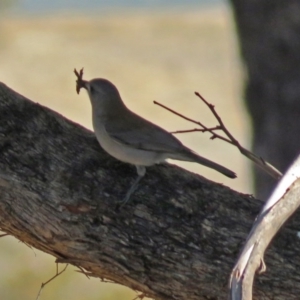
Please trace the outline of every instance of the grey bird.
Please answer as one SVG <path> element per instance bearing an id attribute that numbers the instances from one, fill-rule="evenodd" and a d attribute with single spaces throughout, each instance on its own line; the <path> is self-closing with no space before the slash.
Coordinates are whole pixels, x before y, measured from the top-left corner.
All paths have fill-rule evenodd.
<path id="1" fill-rule="evenodd" d="M 116 86 L 106 79 L 98 78 L 87 81 L 82 79 L 83 73 L 83 69 L 78 72 L 74 70 L 77 77 L 77 84 L 76 89 L 78 94 L 81 88 L 85 88 L 89 96 L 92 107 L 92 119 L 94 131 L 97 139 L 103 149 L 110 155 L 119 160 L 136 166 L 138 176 L 131 186 L 121 204 L 124 205 L 136 189 L 139 182 L 146 172 L 145 167 L 164 162 L 168 159 L 184 161 L 195 162 L 215 170 L 231 178 L 235 178 L 236 174 L 230 170 L 222 166 L 199 155 L 185 146 L 176 138 L 171 134 L 162 128 L 139 116 L 127 108 L 123 102 Z"/>

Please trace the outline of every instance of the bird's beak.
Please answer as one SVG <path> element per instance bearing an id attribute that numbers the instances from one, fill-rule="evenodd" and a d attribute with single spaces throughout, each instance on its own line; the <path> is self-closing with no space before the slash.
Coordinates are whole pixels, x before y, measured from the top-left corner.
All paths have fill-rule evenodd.
<path id="1" fill-rule="evenodd" d="M 81 88 L 86 88 L 84 89 L 89 90 L 89 82 L 84 80 L 77 80 L 76 83 L 76 91 L 78 95 L 79 93 Z"/>

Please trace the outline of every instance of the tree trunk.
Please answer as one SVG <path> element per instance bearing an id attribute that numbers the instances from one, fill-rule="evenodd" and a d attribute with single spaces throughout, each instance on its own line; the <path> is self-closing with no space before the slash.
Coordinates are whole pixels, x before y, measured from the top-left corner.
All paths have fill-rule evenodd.
<path id="1" fill-rule="evenodd" d="M 35 247 L 56 257 L 59 262 L 69 263 L 84 269 L 91 276 L 108 279 L 138 290 L 155 299 L 227 299 L 228 292 L 227 285 L 229 275 L 243 243 L 262 203 L 249 195 L 243 195 L 172 165 L 161 165 L 148 168 L 147 174 L 129 203 L 120 211 L 115 210 L 116 204 L 122 197 L 136 175 L 135 168 L 112 158 L 102 151 L 92 133 L 54 112 L 19 95 L 0 83 L 0 226 L 2 230 Z M 300 222 L 295 220 L 283 231 L 269 251 L 266 260 L 268 271 L 257 283 L 255 295 L 261 299 L 299 299 L 300 285 L 297 281 L 300 276 L 300 263 L 298 259 L 300 243 L 296 237 Z"/>
<path id="2" fill-rule="evenodd" d="M 300 68 L 300 1 L 294 0 L 231 0 L 233 7 L 241 48 L 242 56 L 245 62 L 247 75 L 246 90 L 246 101 L 253 123 L 253 151 L 274 165 L 280 170 L 284 172 L 299 153 L 300 147 Z M 266 174 L 255 168 L 255 187 L 257 197 L 264 199 L 268 197 L 276 182 Z"/>

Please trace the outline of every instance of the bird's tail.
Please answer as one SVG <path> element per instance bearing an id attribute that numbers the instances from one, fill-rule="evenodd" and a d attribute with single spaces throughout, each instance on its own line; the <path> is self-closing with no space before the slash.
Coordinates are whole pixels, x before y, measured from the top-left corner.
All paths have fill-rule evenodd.
<path id="1" fill-rule="evenodd" d="M 220 165 L 201 156 L 194 152 L 189 149 L 185 149 L 187 150 L 182 153 L 174 153 L 173 155 L 169 155 L 168 158 L 174 159 L 177 160 L 195 162 L 217 171 L 230 178 L 237 178 L 236 174 L 232 171 Z"/>

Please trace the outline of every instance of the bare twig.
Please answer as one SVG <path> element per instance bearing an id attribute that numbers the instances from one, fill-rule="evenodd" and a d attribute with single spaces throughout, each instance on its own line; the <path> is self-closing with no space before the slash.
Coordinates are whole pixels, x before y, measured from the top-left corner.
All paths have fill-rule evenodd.
<path id="1" fill-rule="evenodd" d="M 198 131 L 205 132 L 209 132 L 214 135 L 211 138 L 211 139 L 218 138 L 227 142 L 231 144 L 233 144 L 232 141 L 222 136 L 215 133 L 214 134 L 214 129 L 211 129 L 207 127 L 200 122 L 194 120 L 185 116 L 166 106 L 156 101 L 154 101 L 154 104 L 158 105 L 169 111 L 174 114 L 188 121 L 198 125 L 204 128 Z"/>
<path id="2" fill-rule="evenodd" d="M 184 133 L 199 132 L 204 132 L 208 131 L 221 130 L 221 128 L 217 126 L 215 127 L 214 127 L 207 129 L 201 129 L 197 128 L 185 130 L 180 130 L 172 132 L 169 133 L 176 134 Z"/>
<path id="3" fill-rule="evenodd" d="M 158 105 L 176 115 L 180 117 L 201 127 L 202 129 L 196 129 L 177 131 L 171 133 L 176 133 L 197 132 L 195 131 L 204 132 L 208 132 L 212 134 L 211 139 L 215 139 L 217 138 L 224 141 L 237 147 L 241 153 L 256 164 L 266 172 L 270 175 L 276 179 L 280 179 L 282 176 L 281 172 L 277 170 L 277 169 L 262 158 L 258 156 L 241 146 L 239 142 L 233 136 L 226 127 L 223 122 L 221 118 L 217 113 L 213 105 L 211 104 L 203 97 L 197 92 L 194 94 L 199 97 L 208 107 L 211 111 L 217 120 L 219 125 L 211 128 L 207 127 L 200 122 L 187 117 L 164 105 L 154 100 L 154 104 Z M 226 137 L 216 133 L 217 130 L 221 130 L 225 133 Z"/>
<path id="4" fill-rule="evenodd" d="M 204 125 L 199 122 L 185 116 L 179 113 L 172 109 L 171 109 L 164 105 L 156 101 L 154 101 L 154 104 L 158 105 L 169 111 L 178 116 L 188 121 L 200 126 L 204 128 L 207 128 Z"/>
<path id="5" fill-rule="evenodd" d="M 56 263 L 56 274 L 44 283 L 42 283 L 40 289 L 36 298 L 36 300 L 38 300 L 41 294 L 42 289 L 49 283 L 64 272 L 65 272 L 66 268 L 67 270 L 68 264 L 65 266 L 63 270 L 59 271 L 58 270 L 58 263 Z"/>
<path id="6" fill-rule="evenodd" d="M 236 146 L 242 154 L 251 160 L 270 175 L 276 179 L 278 180 L 282 177 L 282 173 L 279 171 L 273 166 L 263 159 L 263 158 L 259 157 L 253 153 L 241 146 L 240 144 L 233 136 L 226 127 L 223 122 L 221 118 L 217 113 L 213 105 L 206 101 L 207 100 L 203 97 L 197 92 L 195 92 L 196 97 L 197 96 L 206 104 L 213 114 L 218 121 L 220 126 L 229 139 L 231 140 L 232 144 Z"/>

